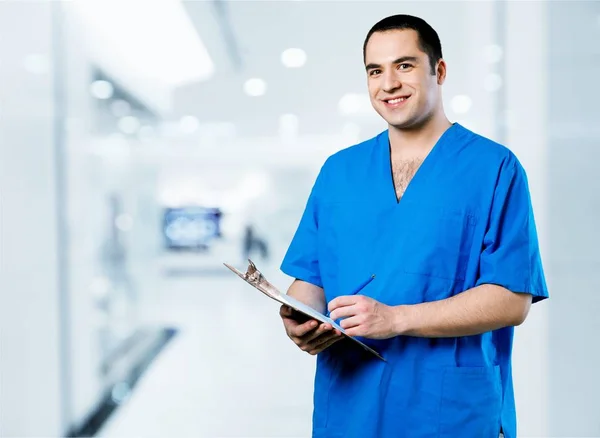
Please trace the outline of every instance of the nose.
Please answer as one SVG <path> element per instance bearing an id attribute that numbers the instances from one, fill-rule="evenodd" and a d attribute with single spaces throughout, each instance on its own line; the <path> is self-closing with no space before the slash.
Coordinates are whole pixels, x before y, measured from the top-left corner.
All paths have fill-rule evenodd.
<path id="1" fill-rule="evenodd" d="M 387 93 L 391 93 L 402 87 L 402 85 L 394 70 L 388 70 L 383 73 L 383 78 L 382 86 L 383 90 Z"/>

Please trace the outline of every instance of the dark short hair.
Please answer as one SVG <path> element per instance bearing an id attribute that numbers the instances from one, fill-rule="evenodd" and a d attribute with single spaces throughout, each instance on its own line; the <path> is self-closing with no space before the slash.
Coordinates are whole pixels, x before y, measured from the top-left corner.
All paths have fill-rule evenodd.
<path id="1" fill-rule="evenodd" d="M 377 32 L 382 32 L 394 30 L 402 30 L 411 29 L 417 32 L 418 36 L 419 48 L 428 55 L 430 64 L 431 74 L 435 74 L 435 68 L 436 64 L 442 57 L 442 49 L 440 40 L 437 33 L 427 22 L 420 18 L 415 16 L 399 14 L 387 17 L 379 21 L 370 29 L 365 39 L 363 47 L 363 60 L 366 60 L 366 50 L 367 44 L 373 34 Z"/>

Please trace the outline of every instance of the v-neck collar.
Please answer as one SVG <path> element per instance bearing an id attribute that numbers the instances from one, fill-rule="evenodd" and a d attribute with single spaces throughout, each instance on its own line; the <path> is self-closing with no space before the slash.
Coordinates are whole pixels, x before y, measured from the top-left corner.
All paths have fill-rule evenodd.
<path id="1" fill-rule="evenodd" d="M 442 147 L 451 137 L 456 130 L 461 126 L 457 123 L 453 123 L 450 127 L 447 128 L 424 159 L 408 184 L 404 192 L 402 197 L 398 199 L 395 185 L 393 177 L 393 169 L 391 157 L 391 145 L 389 139 L 389 130 L 384 131 L 380 139 L 380 147 L 383 151 L 384 158 L 383 161 L 385 166 L 387 164 L 386 191 L 391 189 L 395 206 L 401 205 L 403 200 L 410 194 L 412 185 L 418 184 L 418 180 L 422 174 L 427 174 L 427 167 L 430 167 L 435 160 L 435 155 L 439 154 Z"/>

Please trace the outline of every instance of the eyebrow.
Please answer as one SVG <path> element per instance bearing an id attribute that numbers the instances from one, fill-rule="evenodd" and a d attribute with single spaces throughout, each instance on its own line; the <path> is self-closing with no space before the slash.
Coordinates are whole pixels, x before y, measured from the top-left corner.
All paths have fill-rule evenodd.
<path id="1" fill-rule="evenodd" d="M 399 58 L 398 58 L 391 63 L 394 64 L 398 64 L 403 63 L 408 61 L 417 63 L 418 59 L 418 58 L 414 56 L 403 56 Z M 372 69 L 381 68 L 381 64 L 371 63 L 365 66 L 367 71 Z"/>

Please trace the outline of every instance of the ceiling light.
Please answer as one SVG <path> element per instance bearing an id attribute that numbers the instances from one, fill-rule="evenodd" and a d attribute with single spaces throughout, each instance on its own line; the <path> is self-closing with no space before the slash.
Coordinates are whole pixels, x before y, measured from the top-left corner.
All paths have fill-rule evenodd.
<path id="1" fill-rule="evenodd" d="M 452 110 L 457 114 L 463 114 L 467 113 L 470 109 L 472 105 L 472 101 L 470 97 L 465 95 L 457 95 L 452 99 L 451 104 Z"/>
<path id="2" fill-rule="evenodd" d="M 498 45 L 493 44 L 485 47 L 484 52 L 484 56 L 487 62 L 490 63 L 495 63 L 499 62 L 502 58 L 503 54 L 503 48 Z"/>
<path id="3" fill-rule="evenodd" d="M 112 97 L 114 89 L 111 83 L 107 81 L 101 80 L 97 80 L 92 83 L 90 87 L 90 91 L 93 96 L 98 99 L 108 99 Z"/>
<path id="4" fill-rule="evenodd" d="M 503 81 L 501 76 L 499 74 L 493 73 L 488 75 L 485 79 L 484 86 L 485 90 L 489 92 L 494 92 L 500 89 L 502 85 Z"/>
<path id="5" fill-rule="evenodd" d="M 267 86 L 265 81 L 261 79 L 257 78 L 251 78 L 244 83 L 244 90 L 247 95 L 255 97 L 264 95 L 266 92 Z"/>
<path id="6" fill-rule="evenodd" d="M 130 116 L 125 116 L 120 119 L 118 123 L 120 129 L 123 133 L 128 134 L 134 134 L 139 129 L 140 125 L 139 121 L 136 117 Z"/>
<path id="7" fill-rule="evenodd" d="M 187 134 L 191 134 L 195 132 L 199 127 L 199 122 L 197 118 L 193 116 L 185 116 L 180 119 L 180 127 L 183 133 Z"/>
<path id="8" fill-rule="evenodd" d="M 281 61 L 283 65 L 289 68 L 297 68 L 302 67 L 306 63 L 307 57 L 306 52 L 299 48 L 290 48 L 283 51 L 281 57 Z"/>
<path id="9" fill-rule="evenodd" d="M 361 113 L 370 112 L 372 109 L 371 103 L 368 94 L 346 93 L 340 100 L 338 104 L 338 108 L 342 115 L 349 115 Z"/>

